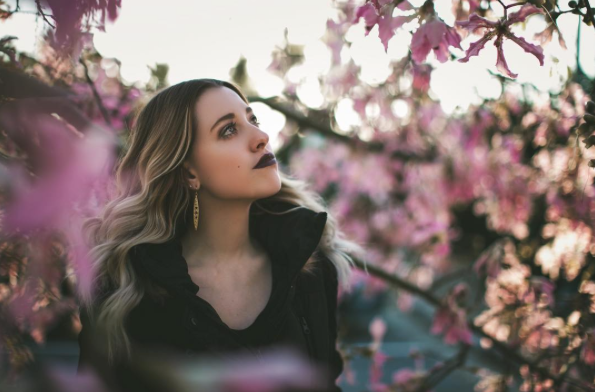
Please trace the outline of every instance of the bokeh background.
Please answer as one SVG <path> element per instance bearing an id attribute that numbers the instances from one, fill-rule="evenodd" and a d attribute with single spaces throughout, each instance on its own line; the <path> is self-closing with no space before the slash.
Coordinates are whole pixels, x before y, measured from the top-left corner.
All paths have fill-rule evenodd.
<path id="1" fill-rule="evenodd" d="M 47 152 L 64 144 L 42 125 L 27 123 L 41 106 L 26 106 L 2 112 L 2 225 L 0 278 L 2 385 L 27 388 L 24 374 L 47 375 L 59 389 L 84 382 L 72 379 L 78 359 L 77 333 L 81 329 L 74 300 L 75 284 L 89 280 L 77 228 L 83 216 L 96 212 L 108 196 L 104 187 L 109 178 L 102 165 L 122 153 L 134 112 L 158 89 L 187 79 L 209 77 L 233 81 L 246 92 L 284 171 L 309 182 L 325 199 L 347 235 L 366 247 L 366 256 L 355 259 L 353 291 L 339 293 L 340 345 L 347 367 L 337 383 L 346 391 L 416 391 L 595 390 L 595 343 L 594 220 L 595 210 L 593 120 L 586 105 L 595 90 L 595 26 L 591 20 L 593 3 L 550 1 L 401 0 L 207 1 L 30 1 L 1 1 L 2 99 L 12 103 L 32 97 L 67 97 L 90 122 L 72 120 L 55 109 L 45 110 L 90 136 L 97 128 L 116 137 L 113 147 L 98 137 L 72 144 L 73 156 Z M 503 27 L 502 55 L 492 41 L 465 62 L 471 46 L 491 31 L 489 23 L 507 19 L 512 23 Z M 484 29 L 472 30 L 465 22 L 483 23 Z M 72 196 L 63 201 L 64 189 L 73 189 Z M 37 148 L 26 141 L 41 139 Z M 506 65 L 496 61 L 505 54 Z"/>

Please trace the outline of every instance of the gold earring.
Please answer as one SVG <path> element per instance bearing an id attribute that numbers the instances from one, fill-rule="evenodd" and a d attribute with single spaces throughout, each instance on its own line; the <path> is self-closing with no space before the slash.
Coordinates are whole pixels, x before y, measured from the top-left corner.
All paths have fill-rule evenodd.
<path id="1" fill-rule="evenodd" d="M 197 190 L 196 189 L 195 193 L 194 204 L 194 226 L 196 232 L 198 225 L 199 212 L 198 196 Z"/>

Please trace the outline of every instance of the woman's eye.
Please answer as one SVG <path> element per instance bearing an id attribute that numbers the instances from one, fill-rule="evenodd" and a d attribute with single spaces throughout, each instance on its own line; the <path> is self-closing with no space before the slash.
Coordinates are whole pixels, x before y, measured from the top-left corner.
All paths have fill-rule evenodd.
<path id="1" fill-rule="evenodd" d="M 236 125 L 238 125 L 234 122 L 231 123 L 222 129 L 220 136 L 223 140 L 224 139 L 230 138 L 232 136 L 236 133 L 237 133 Z M 257 126 L 261 125 L 256 116 L 253 116 L 251 119 L 253 123 Z M 232 131 L 228 134 L 227 135 L 227 131 Z"/>
<path id="2" fill-rule="evenodd" d="M 221 138 L 226 139 L 232 136 L 232 135 L 237 132 L 235 130 L 236 124 L 237 123 L 233 122 L 226 126 L 221 133 Z M 229 130 L 234 130 L 234 132 L 233 132 L 228 135 L 226 135 L 226 132 Z"/>

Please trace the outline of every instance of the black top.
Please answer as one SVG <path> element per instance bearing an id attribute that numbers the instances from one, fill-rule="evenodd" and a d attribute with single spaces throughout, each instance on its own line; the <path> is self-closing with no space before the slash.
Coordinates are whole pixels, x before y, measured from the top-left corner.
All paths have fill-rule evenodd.
<path id="1" fill-rule="evenodd" d="M 335 349 L 336 339 L 336 323 L 335 319 L 337 286 L 336 268 L 320 251 L 315 255 L 320 265 L 315 275 L 309 276 L 301 271 L 306 262 L 314 253 L 320 241 L 327 219 L 327 212 L 318 212 L 302 207 L 283 215 L 263 214 L 254 204 L 250 217 L 250 234 L 266 251 L 271 261 L 273 282 L 271 296 L 266 306 L 250 326 L 242 330 L 236 330 L 227 326 L 208 302 L 196 295 L 201 288 L 190 279 L 187 262 L 182 255 L 181 237 L 184 229 L 179 225 L 175 238 L 162 244 L 146 243 L 132 247 L 130 258 L 135 271 L 168 291 L 171 295 L 161 304 L 145 296 L 139 305 L 132 310 L 126 322 L 126 329 L 131 339 L 136 343 L 149 345 L 156 343 L 181 350 L 190 355 L 208 353 L 216 356 L 227 353 L 241 351 L 253 353 L 258 359 L 262 348 L 286 343 L 299 351 L 318 365 L 327 366 L 330 371 L 331 384 L 343 369 L 342 359 Z M 89 345 L 85 345 L 85 326 L 89 332 L 89 324 L 85 310 L 81 309 L 81 320 L 83 327 L 79 341 L 81 348 L 80 368 L 82 364 L 92 361 Z M 267 203 L 266 208 L 278 212 L 294 207 L 288 202 Z"/>

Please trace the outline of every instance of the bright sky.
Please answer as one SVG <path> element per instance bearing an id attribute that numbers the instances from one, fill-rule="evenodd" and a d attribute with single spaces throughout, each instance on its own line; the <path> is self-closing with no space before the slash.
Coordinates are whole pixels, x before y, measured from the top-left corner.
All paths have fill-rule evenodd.
<path id="1" fill-rule="evenodd" d="M 320 39 L 324 33 L 326 19 L 334 14 L 332 0 L 238 0 L 234 1 L 176 0 L 167 3 L 155 2 L 150 7 L 148 0 L 123 0 L 120 17 L 103 32 L 95 32 L 95 46 L 104 57 L 115 57 L 122 62 L 121 74 L 128 83 L 146 82 L 150 75 L 148 66 L 166 62 L 170 68 L 168 80 L 172 84 L 189 79 L 205 77 L 229 79 L 229 71 L 243 55 L 247 60 L 248 72 L 259 94 L 266 96 L 280 94 L 283 81 L 265 71 L 271 60 L 272 49 L 283 44 L 285 27 L 291 43 L 305 45 L 305 63 L 289 75 L 293 79 L 306 81 L 297 93 L 306 104 L 316 107 L 323 103 L 317 77 L 329 72 L 330 54 Z M 495 71 L 496 53 L 492 43 L 488 43 L 480 54 L 467 63 L 449 62 L 440 64 L 431 53 L 427 61 L 437 68 L 432 75 L 431 89 L 434 97 L 440 100 L 446 111 L 465 110 L 469 104 L 481 102 L 481 97 L 497 97 L 500 93 L 500 86 L 487 70 Z M 539 89 L 557 91 L 566 77 L 566 67 L 575 68 L 575 58 L 578 15 L 564 14 L 557 20 L 568 45 L 568 51 L 561 50 L 556 41 L 546 52 L 545 66 L 540 67 L 536 58 L 509 41 L 503 43 L 509 68 L 519 75 L 518 80 L 535 84 Z M 352 27 L 346 37 L 353 44 L 342 60 L 352 57 L 357 64 L 362 66 L 361 79 L 373 85 L 383 81 L 389 73 L 389 62 L 407 55 L 410 33 L 403 31 L 390 40 L 387 55 L 378 37 L 376 26 L 366 38 L 362 19 L 360 24 Z M 19 50 L 35 53 L 36 41 L 45 25 L 30 14 L 15 14 L 12 18 L 0 24 L 0 36 L 13 35 L 18 37 L 16 45 Z M 595 28 L 582 24 L 581 29 L 581 65 L 590 78 L 595 75 Z M 262 104 L 254 103 L 253 107 L 265 130 L 270 134 L 272 147 L 277 148 L 276 136 L 284 124 L 285 118 Z M 531 16 L 525 26 L 516 26 L 515 31 L 532 43 L 532 35 L 546 27 L 541 16 Z M 437 13 L 451 26 L 454 21 L 449 9 L 451 1 L 436 1 Z M 341 128 L 356 125 L 351 108 L 344 104 L 339 110 L 345 121 L 337 119 Z M 471 36 L 461 43 L 465 49 L 479 37 Z M 32 2 L 20 6 L 25 10 L 32 7 Z M 410 0 L 415 5 L 421 5 L 424 0 Z M 454 49 L 455 54 L 462 56 L 464 52 Z M 14 8 L 14 0 L 7 2 Z M 396 105 L 395 111 L 403 110 Z"/>

